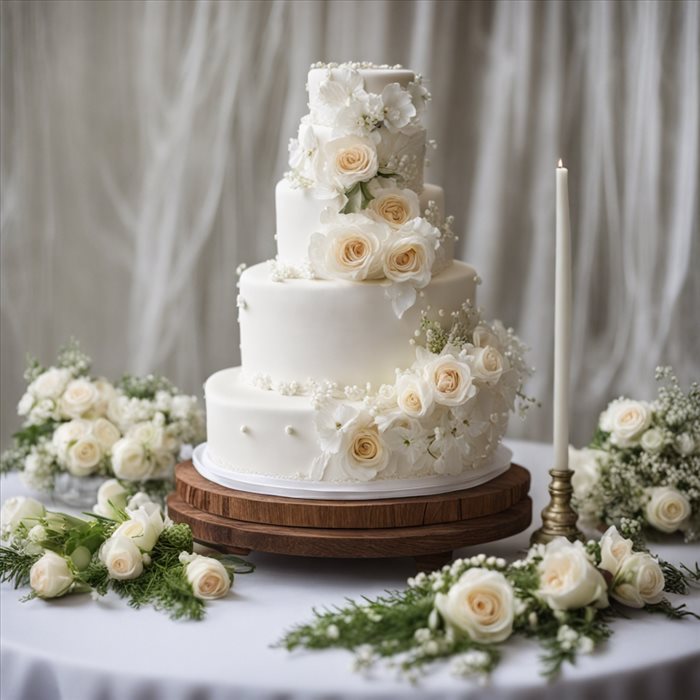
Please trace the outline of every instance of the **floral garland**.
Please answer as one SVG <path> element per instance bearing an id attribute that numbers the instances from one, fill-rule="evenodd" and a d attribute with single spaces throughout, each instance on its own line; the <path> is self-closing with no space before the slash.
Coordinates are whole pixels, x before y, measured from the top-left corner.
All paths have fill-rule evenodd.
<path id="1" fill-rule="evenodd" d="M 331 383 L 314 385 L 311 400 L 316 409 L 315 420 L 321 452 L 314 465 L 314 480 L 321 480 L 329 466 L 353 479 L 369 479 L 463 473 L 465 468 L 478 468 L 493 452 L 505 431 L 510 413 L 518 403 L 522 414 L 533 401 L 523 394 L 523 383 L 532 371 L 524 361 L 525 347 L 511 329 L 506 330 L 500 322 L 485 323 L 478 311 L 466 301 L 459 311 L 453 312 L 447 329 L 441 323 L 445 312 L 438 311 L 439 319 L 431 319 L 428 309 L 423 312 L 420 328 L 410 340 L 416 347 L 416 360 L 410 368 L 397 372 L 395 383 L 369 393 L 357 387 L 346 387 L 343 391 L 348 401 L 338 400 L 339 388 Z"/>
<path id="2" fill-rule="evenodd" d="M 578 654 L 587 654 L 613 633 L 608 623 L 616 616 L 625 616 L 624 608 L 639 608 L 677 618 L 697 615 L 669 602 L 663 593 L 687 594 L 689 583 L 700 581 L 700 569 L 679 568 L 658 560 L 646 551 L 635 551 L 633 543 L 611 527 L 598 542 L 572 543 L 561 537 L 544 546 L 532 546 L 526 557 L 509 564 L 503 559 L 481 555 L 459 560 L 429 574 L 421 573 L 408 580 L 408 588 L 371 600 L 366 598 L 332 610 L 314 611 L 315 619 L 288 632 L 278 645 L 288 650 L 342 648 L 355 652 L 354 670 L 365 670 L 381 659 L 389 659 L 409 680 L 416 681 L 419 673 L 435 662 L 451 659 L 454 675 L 485 680 L 499 662 L 501 645 L 515 634 L 537 640 L 543 648 L 543 674 L 553 679 L 565 663 L 574 663 Z"/>
<path id="3" fill-rule="evenodd" d="M 0 547 L 0 581 L 13 583 L 16 588 L 29 585 L 32 591 L 24 600 L 35 598 L 52 599 L 72 593 L 91 593 L 95 599 L 111 590 L 127 600 L 135 609 L 149 604 L 169 614 L 172 619 L 203 619 L 206 601 L 227 596 L 236 573 L 248 573 L 255 569 L 253 565 L 233 556 L 208 557 L 193 553 L 192 531 L 186 524 L 175 524 L 162 514 L 161 508 L 141 491 L 130 498 L 116 480 L 110 480 L 102 488 L 96 514 L 87 520 L 57 512 L 47 511 L 41 503 L 32 498 L 16 497 L 6 500 L 0 512 L 0 534 L 2 540 L 9 540 L 9 546 Z"/>
<path id="4" fill-rule="evenodd" d="M 114 386 L 107 379 L 90 377 L 91 360 L 74 341 L 59 352 L 56 364 L 47 368 L 31 358 L 24 376 L 28 386 L 18 405 L 18 414 L 24 417 L 22 428 L 15 436 L 15 445 L 1 456 L 0 472 L 21 471 L 25 482 L 35 490 L 52 492 L 58 475 L 66 473 L 79 477 L 96 475 L 113 476 L 132 484 L 131 491 L 135 492 L 142 488 L 151 492 L 167 491 L 175 465 L 183 446 L 200 443 L 204 437 L 204 417 L 195 397 L 182 395 L 167 379 L 151 375 L 142 378 L 126 375 Z"/>
<path id="5" fill-rule="evenodd" d="M 640 541 L 649 530 L 664 533 L 683 532 L 687 542 L 700 538 L 700 384 L 694 382 L 685 394 L 670 368 L 657 368 L 657 379 L 663 383 L 654 402 L 646 402 L 620 398 L 612 402 L 601 415 L 596 435 L 590 446 L 582 450 L 570 449 L 570 457 L 577 510 L 588 524 L 625 525 Z"/>

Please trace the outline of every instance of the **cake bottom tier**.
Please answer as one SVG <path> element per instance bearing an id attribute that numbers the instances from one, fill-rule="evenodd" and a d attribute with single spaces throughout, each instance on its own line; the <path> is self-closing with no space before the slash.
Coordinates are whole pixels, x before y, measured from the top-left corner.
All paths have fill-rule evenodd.
<path id="1" fill-rule="evenodd" d="M 354 477 L 336 460 L 332 460 L 319 470 L 322 449 L 317 428 L 319 409 L 315 408 L 310 397 L 303 395 L 289 396 L 251 386 L 242 378 L 240 366 L 217 372 L 208 379 L 205 385 L 207 420 L 207 457 L 217 469 L 241 475 L 252 475 L 288 480 L 352 484 L 436 476 L 435 471 L 428 467 L 407 472 L 388 469 L 366 479 Z M 445 473 L 454 476 L 481 468 L 488 469 L 493 467 L 491 458 L 498 447 L 507 424 L 507 414 L 493 414 L 487 428 L 473 439 L 471 458 L 455 457 L 460 462 Z"/>

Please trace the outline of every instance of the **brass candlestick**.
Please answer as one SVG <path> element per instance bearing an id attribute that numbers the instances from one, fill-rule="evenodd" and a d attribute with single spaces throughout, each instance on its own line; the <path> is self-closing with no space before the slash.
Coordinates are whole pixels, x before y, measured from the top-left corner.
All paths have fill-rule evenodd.
<path id="1" fill-rule="evenodd" d="M 573 489 L 571 484 L 572 470 L 551 469 L 548 473 L 552 476 L 549 487 L 550 503 L 542 510 L 542 527 L 533 533 L 530 540 L 531 544 L 546 544 L 556 537 L 561 536 L 565 537 L 571 541 L 585 539 L 583 534 L 577 527 L 578 516 L 571 504 Z"/>

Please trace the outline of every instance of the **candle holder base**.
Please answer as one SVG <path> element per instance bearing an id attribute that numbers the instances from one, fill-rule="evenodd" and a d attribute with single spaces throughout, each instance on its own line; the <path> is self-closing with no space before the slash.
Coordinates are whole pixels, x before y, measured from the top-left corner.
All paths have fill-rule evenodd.
<path id="1" fill-rule="evenodd" d="M 562 536 L 571 541 L 579 540 L 584 541 L 585 537 L 577 527 L 578 515 L 571 505 L 573 490 L 571 483 L 572 471 L 568 470 L 551 469 L 549 472 L 551 479 L 549 488 L 550 502 L 542 511 L 542 526 L 532 534 L 530 542 L 534 544 L 546 544 L 556 537 Z"/>

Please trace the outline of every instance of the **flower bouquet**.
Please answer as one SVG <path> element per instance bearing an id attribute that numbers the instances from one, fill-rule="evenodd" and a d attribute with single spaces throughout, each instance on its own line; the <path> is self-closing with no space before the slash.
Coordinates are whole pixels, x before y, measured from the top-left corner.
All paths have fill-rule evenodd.
<path id="1" fill-rule="evenodd" d="M 543 672 L 549 679 L 557 675 L 565 662 L 574 663 L 578 654 L 589 653 L 612 633 L 608 623 L 616 616 L 627 616 L 624 608 L 639 608 L 673 617 L 696 616 L 681 606 L 674 607 L 665 597 L 665 592 L 687 594 L 689 583 L 700 580 L 700 569 L 677 568 L 659 561 L 646 551 L 638 550 L 612 526 L 598 542 L 591 540 L 585 545 L 558 538 L 547 545 L 534 545 L 524 558 L 507 565 L 504 559 L 482 555 L 457 560 L 430 574 L 421 573 L 408 580 L 408 588 L 373 600 L 367 598 L 325 612 L 315 611 L 315 620 L 291 630 L 278 644 L 289 650 L 305 649 L 343 648 L 355 652 L 355 670 L 366 669 L 381 659 L 387 659 L 413 682 L 419 672 L 435 662 L 451 659 L 453 674 L 485 680 L 500 660 L 502 644 L 515 634 L 537 640 L 544 649 Z"/>
<path id="2" fill-rule="evenodd" d="M 654 402 L 646 402 L 620 398 L 613 401 L 600 416 L 597 432 L 590 446 L 581 450 L 570 449 L 570 460 L 576 508 L 586 524 L 593 526 L 622 525 L 639 540 L 649 530 L 664 533 L 684 532 L 686 541 L 697 540 L 700 535 L 700 384 L 693 383 L 686 394 L 669 368 L 658 368 L 657 379 L 663 383 Z"/>
<path id="3" fill-rule="evenodd" d="M 15 446 L 4 453 L 0 462 L 0 471 L 20 470 L 27 485 L 39 491 L 58 493 L 66 477 L 79 481 L 91 477 L 101 477 L 76 505 L 93 504 L 98 483 L 111 476 L 132 484 L 131 491 L 145 490 L 150 493 L 163 493 L 169 490 L 174 466 L 184 445 L 196 444 L 204 439 L 203 414 L 195 397 L 183 395 L 166 379 L 150 375 L 142 378 L 126 375 L 115 385 L 103 378 L 90 376 L 91 362 L 74 341 L 60 351 L 55 365 L 47 368 L 30 359 L 25 375 L 28 386 L 19 403 L 18 412 L 24 419 L 22 429 L 15 435 Z"/>
<path id="4" fill-rule="evenodd" d="M 72 593 L 92 592 L 93 597 L 104 595 L 110 590 L 127 599 L 132 607 L 138 608 L 148 604 L 165 611 L 173 618 L 202 619 L 206 601 L 224 597 L 232 585 L 234 573 L 248 573 L 255 567 L 236 557 L 226 556 L 215 558 L 194 554 L 192 532 L 186 524 L 173 524 L 145 493 L 140 492 L 129 498 L 125 489 L 115 480 L 109 480 L 100 490 L 100 502 L 93 517 L 84 519 L 57 512 L 47 511 L 41 503 L 31 498 L 17 497 L 7 499 L 0 512 L 0 539 L 9 540 L 9 546 L 0 548 L 0 582 L 11 581 L 17 587 L 29 585 L 32 591 L 27 598 L 53 599 Z"/>

